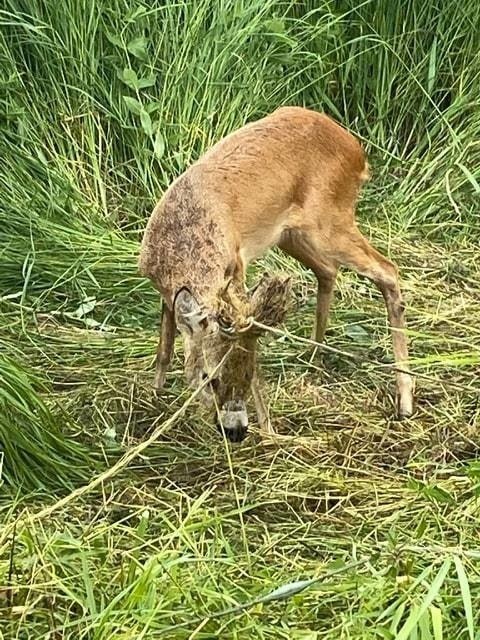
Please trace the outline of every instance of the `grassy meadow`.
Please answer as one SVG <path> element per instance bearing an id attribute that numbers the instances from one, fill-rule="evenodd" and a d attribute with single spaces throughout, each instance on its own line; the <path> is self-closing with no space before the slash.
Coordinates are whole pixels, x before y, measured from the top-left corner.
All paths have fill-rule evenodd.
<path id="1" fill-rule="evenodd" d="M 385 0 L 183 0 L 148 3 L 144 0 L 2 0 L 0 14 L 0 639 L 98 640 L 125 639 L 472 640 L 480 639 L 480 206 L 480 4 L 455 0 L 396 2 Z M 313 275 L 280 253 L 271 253 L 250 271 L 287 270 L 294 274 L 294 298 L 284 333 L 263 341 L 261 360 L 273 422 L 281 437 L 274 445 L 263 442 L 254 423 L 248 438 L 236 447 L 224 442 L 184 385 L 180 341 L 163 396 L 157 399 L 152 387 L 159 309 L 159 296 L 135 269 L 140 237 L 153 205 L 172 179 L 224 134 L 287 103 L 326 111 L 362 139 L 374 173 L 359 202 L 358 219 L 364 233 L 400 266 L 417 388 L 417 410 L 412 420 L 394 420 L 392 357 L 383 301 L 372 285 L 344 270 L 339 277 L 326 343 L 345 355 L 327 351 L 320 360 L 300 338 L 309 338 L 316 304 Z"/>

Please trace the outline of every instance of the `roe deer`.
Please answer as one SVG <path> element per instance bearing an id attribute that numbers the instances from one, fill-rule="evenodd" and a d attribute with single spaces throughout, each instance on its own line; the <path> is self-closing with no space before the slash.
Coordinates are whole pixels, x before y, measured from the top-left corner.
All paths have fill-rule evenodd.
<path id="1" fill-rule="evenodd" d="M 247 265 L 275 245 L 311 269 L 318 281 L 314 338 L 319 342 L 323 341 L 337 269 L 345 265 L 373 281 L 384 297 L 392 332 L 393 348 L 396 366 L 397 408 L 400 417 L 410 416 L 413 410 L 413 382 L 407 368 L 407 342 L 404 333 L 404 308 L 395 265 L 373 248 L 358 230 L 355 219 L 355 207 L 360 185 L 368 179 L 368 167 L 362 149 L 357 139 L 326 115 L 298 107 L 282 107 L 266 117 L 250 123 L 221 140 L 173 182 L 153 211 L 144 233 L 139 262 L 140 273 L 150 278 L 164 299 L 156 366 L 156 388 L 161 388 L 172 356 L 175 330 L 178 326 L 185 343 L 185 373 L 190 385 L 197 386 L 218 367 L 218 371 L 204 391 L 203 398 L 217 408 L 218 426 L 232 442 L 243 440 L 248 424 L 246 401 L 251 390 L 261 427 L 270 429 L 267 410 L 260 393 L 256 375 L 255 350 L 259 332 L 254 324 L 241 331 L 248 315 L 272 325 L 284 316 L 289 279 L 265 278 L 251 294 L 245 292 L 245 273 Z"/>

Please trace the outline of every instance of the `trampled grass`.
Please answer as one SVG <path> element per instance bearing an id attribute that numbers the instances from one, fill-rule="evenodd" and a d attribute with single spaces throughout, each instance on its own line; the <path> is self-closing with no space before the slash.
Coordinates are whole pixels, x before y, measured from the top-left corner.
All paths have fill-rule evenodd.
<path id="1" fill-rule="evenodd" d="M 480 281 L 478 202 L 480 190 L 479 32 L 480 7 L 449 1 L 440 3 L 227 1 L 127 4 L 110 0 L 28 3 L 6 0 L 0 10 L 0 443 L 3 451 L 0 508 L 0 639 L 225 638 L 471 640 L 480 637 L 479 461 Z M 135 272 L 139 236 L 154 203 L 169 182 L 218 137 L 282 104 L 302 104 L 330 112 L 364 140 L 375 173 L 359 204 L 359 223 L 375 245 L 399 264 L 407 306 L 413 368 L 417 375 L 417 413 L 410 421 L 394 421 L 390 341 L 380 294 L 348 271 L 340 275 L 326 344 L 352 356 L 326 351 L 320 359 L 308 343 L 315 305 L 312 275 L 279 253 L 272 253 L 252 269 L 251 277 L 264 268 L 290 271 L 294 276 L 294 300 L 283 335 L 272 334 L 262 345 L 264 383 L 279 441 L 264 442 L 254 425 L 248 439 L 234 447 L 224 443 L 183 384 L 180 343 L 163 397 L 154 396 L 152 385 L 159 303 L 155 290 Z"/>

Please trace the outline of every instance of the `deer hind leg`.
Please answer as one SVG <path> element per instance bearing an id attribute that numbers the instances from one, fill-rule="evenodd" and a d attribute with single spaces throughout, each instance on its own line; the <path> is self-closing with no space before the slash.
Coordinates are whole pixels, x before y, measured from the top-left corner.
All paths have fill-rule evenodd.
<path id="1" fill-rule="evenodd" d="M 312 270 L 317 278 L 317 294 L 315 322 L 311 338 L 317 342 L 323 342 L 331 305 L 337 272 L 337 266 L 333 260 L 327 258 L 325 253 L 322 249 L 319 240 L 314 232 L 309 233 L 298 230 L 291 230 L 283 234 L 279 247 L 284 251 Z"/>
<path id="2" fill-rule="evenodd" d="M 165 381 L 167 371 L 173 356 L 175 333 L 175 323 L 174 312 L 168 308 L 167 304 L 164 301 L 162 305 L 160 335 L 157 348 L 156 361 L 156 365 L 154 385 L 155 389 L 159 391 L 163 388 Z"/>
<path id="3" fill-rule="evenodd" d="M 395 265 L 371 246 L 358 230 L 354 229 L 339 239 L 337 257 L 342 264 L 351 268 L 361 275 L 366 277 L 376 284 L 383 296 L 387 310 L 391 330 L 395 363 L 400 371 L 396 372 L 397 409 L 399 417 L 409 417 L 413 412 L 413 396 L 414 384 L 408 368 L 408 352 L 407 339 L 404 332 L 405 326 L 405 307 L 400 289 L 397 269 Z"/>

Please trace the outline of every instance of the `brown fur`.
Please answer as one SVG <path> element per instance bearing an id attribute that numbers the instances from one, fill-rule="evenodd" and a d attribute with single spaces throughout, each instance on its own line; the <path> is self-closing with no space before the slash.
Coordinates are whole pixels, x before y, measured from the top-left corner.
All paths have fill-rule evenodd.
<path id="1" fill-rule="evenodd" d="M 219 142 L 173 183 L 155 209 L 146 228 L 140 256 L 140 271 L 154 282 L 170 305 L 178 286 L 190 287 L 212 307 L 230 272 L 242 278 L 247 263 L 281 240 L 282 234 L 290 229 L 304 229 L 307 233 L 313 225 L 327 240 L 353 221 L 353 207 L 366 166 L 363 152 L 356 139 L 325 115 L 295 107 L 283 107 L 270 115 L 235 132 Z M 304 213 L 315 210 L 314 218 Z"/>
<path id="2" fill-rule="evenodd" d="M 355 206 L 360 186 L 370 176 L 362 147 L 353 136 L 327 116 L 300 107 L 282 107 L 267 117 L 249 124 L 221 140 L 171 185 L 155 209 L 148 223 L 142 244 L 139 264 L 141 272 L 152 280 L 172 310 L 179 290 L 186 288 L 208 315 L 214 317 L 225 304 L 226 291 L 232 292 L 236 302 L 229 302 L 232 316 L 245 315 L 247 302 L 244 292 L 245 270 L 249 262 L 276 245 L 312 269 L 318 281 L 316 340 L 323 339 L 336 273 L 340 265 L 349 266 L 377 283 L 384 296 L 393 329 L 404 329 L 402 301 L 395 266 L 371 247 L 358 230 L 355 220 Z M 411 414 L 412 381 L 406 372 L 396 375 L 401 413 Z M 399 364 L 407 360 L 406 339 L 401 331 L 393 331 L 395 357 Z M 205 335 L 195 338 L 205 353 Z M 209 345 L 207 351 L 218 350 L 218 336 L 216 346 Z"/>

